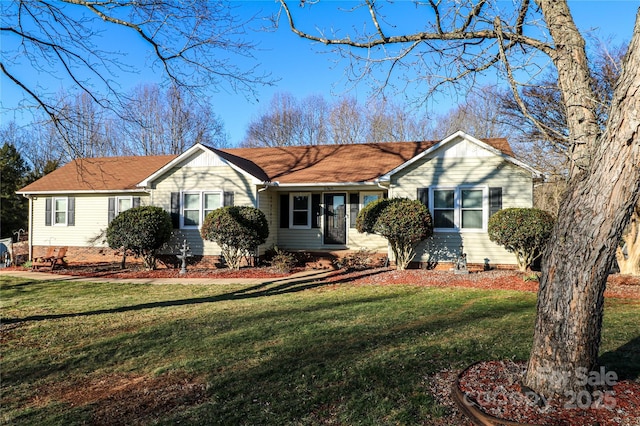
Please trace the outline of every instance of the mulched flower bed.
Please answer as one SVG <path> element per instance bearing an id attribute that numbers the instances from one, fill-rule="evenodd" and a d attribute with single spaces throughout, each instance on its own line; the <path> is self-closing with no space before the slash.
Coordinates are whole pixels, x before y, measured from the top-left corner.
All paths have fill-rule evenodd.
<path id="1" fill-rule="evenodd" d="M 473 272 L 467 275 L 458 275 L 448 271 L 421 270 L 417 269 L 400 271 L 389 269 L 371 269 L 352 272 L 337 271 L 326 281 L 341 282 L 347 282 L 357 285 L 388 285 L 407 284 L 421 286 L 450 287 L 462 287 L 469 288 L 511 290 L 537 292 L 539 283 L 529 279 L 533 275 L 511 270 L 497 270 L 477 272 Z M 609 277 L 605 297 L 640 299 L 640 277 L 613 274 Z"/>
<path id="2" fill-rule="evenodd" d="M 457 385 L 464 397 L 458 403 L 477 413 L 480 418 L 487 414 L 496 419 L 494 424 L 499 424 L 500 420 L 524 424 L 563 426 L 582 425 L 593 425 L 606 426 L 621 425 L 628 426 L 640 424 L 640 384 L 629 380 L 619 381 L 615 380 L 611 386 L 590 392 L 581 391 L 574 395 L 569 393 L 563 397 L 544 399 L 530 393 L 523 393 L 520 381 L 526 370 L 526 364 L 509 361 L 488 361 L 475 364 L 463 371 Z"/>
<path id="3" fill-rule="evenodd" d="M 271 268 L 263 267 L 245 267 L 238 270 L 207 268 L 188 268 L 186 274 L 180 274 L 180 269 L 163 267 L 153 270 L 146 270 L 140 265 L 133 264 L 122 270 L 119 264 L 106 263 L 89 265 L 77 264 L 72 264 L 65 267 L 54 270 L 52 273 L 77 276 L 124 279 L 151 278 L 207 278 L 216 279 L 239 278 L 276 278 L 285 277 L 291 274 L 279 272 Z"/>

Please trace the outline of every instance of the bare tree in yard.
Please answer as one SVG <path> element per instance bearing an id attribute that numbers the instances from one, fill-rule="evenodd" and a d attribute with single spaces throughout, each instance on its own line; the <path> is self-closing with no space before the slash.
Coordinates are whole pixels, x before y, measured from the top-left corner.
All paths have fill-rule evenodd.
<path id="1" fill-rule="evenodd" d="M 291 93 L 276 93 L 272 98 L 270 103 L 259 117 L 255 118 L 249 123 L 245 138 L 241 145 L 248 147 L 269 146 L 284 146 L 301 145 L 303 132 L 303 110 L 298 101 Z"/>
<path id="2" fill-rule="evenodd" d="M 329 121 L 332 131 L 332 142 L 338 144 L 350 144 L 359 143 L 363 140 L 366 133 L 366 124 L 364 120 L 364 112 L 354 97 L 344 97 L 335 103 L 329 114 Z"/>
<path id="3" fill-rule="evenodd" d="M 382 2 L 366 1 L 359 10 L 364 10 L 371 23 L 369 33 L 355 33 L 333 37 L 299 28 L 289 5 L 281 0 L 282 9 L 291 29 L 301 37 L 335 47 L 352 59 L 351 63 L 367 68 L 388 58 L 392 64 L 389 72 L 405 68 L 414 75 L 421 75 L 434 91 L 447 82 L 456 82 L 495 67 L 501 72 L 512 87 L 517 102 L 529 119 L 534 119 L 518 95 L 518 85 L 515 78 L 530 63 L 528 53 L 546 56 L 554 66 L 566 114 L 568 155 L 570 159 L 570 177 L 557 222 L 544 255 L 544 265 L 540 285 L 533 345 L 524 384 L 543 395 L 564 394 L 582 390 L 585 385 L 577 371 L 596 367 L 600 342 L 606 281 L 619 241 L 640 195 L 640 142 L 638 138 L 640 102 L 640 20 L 636 21 L 634 32 L 613 97 L 606 125 L 601 127 L 583 35 L 579 32 L 566 1 L 558 0 L 514 1 L 511 13 L 503 13 L 506 4 L 481 0 L 450 3 L 430 1 L 423 4 L 428 11 L 425 28 L 401 33 L 402 23 L 395 26 L 391 14 L 381 15 Z M 535 31 L 525 30 L 539 22 L 543 25 Z M 529 34 L 543 34 L 538 39 Z M 543 134 L 548 131 L 538 123 Z"/>
<path id="4" fill-rule="evenodd" d="M 421 139 L 425 136 L 426 120 L 420 120 L 413 116 L 406 107 L 388 100 L 369 99 L 365 105 L 359 104 L 355 98 L 343 97 L 331 104 L 319 95 L 312 95 L 299 100 L 291 93 L 277 93 L 261 114 L 250 122 L 242 146 L 269 146 L 313 145 L 330 143 L 343 144 L 389 141 L 401 141 Z"/>
<path id="5" fill-rule="evenodd" d="M 195 143 L 203 143 L 210 146 L 222 147 L 226 145 L 226 137 L 224 126 L 208 104 L 203 104 L 193 97 L 190 92 L 179 86 L 174 85 L 165 90 L 154 84 L 138 85 L 131 94 L 129 101 L 119 114 L 124 119 L 118 120 L 120 139 L 124 144 L 121 148 L 122 154 L 133 155 L 149 155 L 178 154 L 183 152 Z"/>
<path id="6" fill-rule="evenodd" d="M 71 84 L 79 92 L 89 97 L 100 106 L 114 110 L 126 103 L 126 95 L 121 88 L 120 81 L 126 78 L 128 73 L 141 71 L 122 54 L 122 46 L 116 51 L 106 51 L 102 46 L 108 43 L 109 30 L 115 31 L 123 37 L 133 37 L 147 48 L 151 59 L 144 66 L 161 72 L 165 78 L 175 86 L 196 91 L 205 88 L 221 88 L 252 94 L 256 84 L 271 84 L 269 76 L 257 73 L 255 67 L 240 68 L 233 60 L 233 56 L 253 59 L 251 55 L 255 45 L 244 40 L 249 22 L 238 18 L 228 1 L 189 0 L 178 2 L 155 1 L 133 2 L 126 0 L 107 0 L 99 2 L 86 0 L 64 0 L 53 2 L 18 0 L 0 1 L 0 32 L 3 42 L 0 72 L 12 83 L 21 89 L 25 96 L 24 105 L 41 109 L 55 125 L 71 151 L 81 153 L 68 137 L 67 121 L 60 119 L 64 112 L 57 104 L 55 95 L 38 84 L 38 75 L 53 76 Z"/>
<path id="7" fill-rule="evenodd" d="M 433 139 L 442 139 L 454 133 L 460 129 L 479 138 L 506 137 L 514 130 L 505 122 L 497 90 L 493 87 L 489 86 L 484 86 L 470 93 L 465 100 L 465 102 L 446 113 L 436 117 L 434 127 L 431 131 Z"/>

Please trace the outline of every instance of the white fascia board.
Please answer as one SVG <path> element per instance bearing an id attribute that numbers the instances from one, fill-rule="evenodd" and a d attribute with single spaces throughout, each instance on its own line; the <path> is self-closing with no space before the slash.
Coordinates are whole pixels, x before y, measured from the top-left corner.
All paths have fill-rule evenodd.
<path id="1" fill-rule="evenodd" d="M 128 193 L 126 194 L 135 193 L 145 193 L 148 191 L 144 188 L 139 188 L 137 189 L 120 189 L 98 190 L 63 190 L 41 191 L 25 192 L 21 191 L 17 191 L 16 194 L 27 196 L 47 195 L 64 194 L 105 194 Z"/>

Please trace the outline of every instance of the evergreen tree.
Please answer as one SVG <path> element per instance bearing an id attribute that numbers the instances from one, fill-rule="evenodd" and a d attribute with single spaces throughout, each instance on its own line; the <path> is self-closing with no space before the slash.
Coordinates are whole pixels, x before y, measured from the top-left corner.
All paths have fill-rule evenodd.
<path id="1" fill-rule="evenodd" d="M 5 238 L 13 236 L 13 232 L 21 228 L 27 230 L 28 222 L 28 200 L 20 195 L 16 195 L 16 191 L 23 187 L 25 183 L 25 177 L 29 170 L 20 154 L 12 144 L 6 143 L 0 149 L 0 237 Z"/>

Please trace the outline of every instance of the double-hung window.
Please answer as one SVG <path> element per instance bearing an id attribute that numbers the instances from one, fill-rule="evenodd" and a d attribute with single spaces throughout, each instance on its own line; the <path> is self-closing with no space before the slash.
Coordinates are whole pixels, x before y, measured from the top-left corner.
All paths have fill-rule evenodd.
<path id="1" fill-rule="evenodd" d="M 222 207 L 222 192 L 217 192 L 191 191 L 182 193 L 182 228 L 197 228 L 201 226 L 207 214 L 216 209 Z"/>
<path id="2" fill-rule="evenodd" d="M 291 224 L 290 228 L 300 228 L 304 229 L 311 228 L 311 193 L 290 193 L 290 216 L 289 223 Z"/>
<path id="3" fill-rule="evenodd" d="M 108 222 L 110 223 L 116 216 L 125 211 L 131 208 L 138 207 L 140 206 L 140 197 L 136 196 L 119 196 L 115 197 L 108 197 Z"/>
<path id="4" fill-rule="evenodd" d="M 47 197 L 44 199 L 45 203 L 45 226 L 75 226 L 75 197 Z"/>
<path id="5" fill-rule="evenodd" d="M 67 209 L 68 209 L 67 205 L 68 199 L 65 197 L 61 198 L 53 198 L 53 225 L 67 225 Z"/>
<path id="6" fill-rule="evenodd" d="M 488 188 L 480 187 L 471 187 L 439 188 L 430 188 L 429 195 L 429 205 L 432 206 L 431 211 L 434 224 L 434 229 L 442 231 L 451 230 L 486 230 L 489 213 Z"/>
<path id="7" fill-rule="evenodd" d="M 132 208 L 133 204 L 132 197 L 117 197 L 117 213 L 115 214 L 118 214 L 131 208 Z"/>

